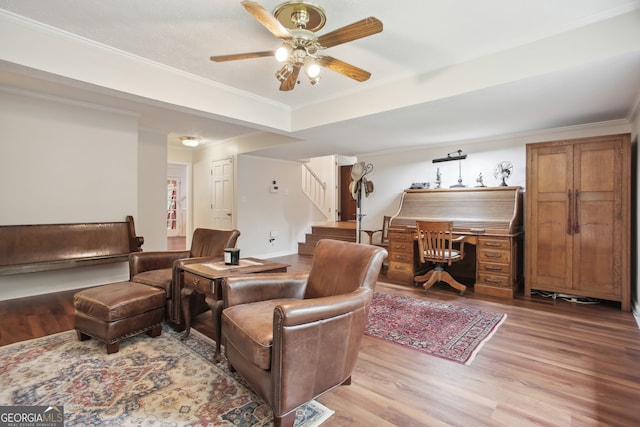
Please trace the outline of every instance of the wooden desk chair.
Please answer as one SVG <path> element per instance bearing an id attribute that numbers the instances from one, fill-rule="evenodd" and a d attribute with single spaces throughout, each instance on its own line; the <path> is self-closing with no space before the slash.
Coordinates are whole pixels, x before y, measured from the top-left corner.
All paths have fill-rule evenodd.
<path id="1" fill-rule="evenodd" d="M 391 217 L 389 216 L 383 216 L 383 222 L 382 229 L 374 230 L 362 230 L 362 232 L 366 233 L 368 237 L 368 242 L 369 244 L 383 247 L 387 250 L 389 245 L 388 230 Z M 373 236 L 377 233 L 381 233 L 380 242 L 377 243 L 373 243 Z"/>
<path id="2" fill-rule="evenodd" d="M 374 230 L 360 230 L 368 235 L 368 244 L 378 246 L 384 248 L 388 251 L 389 249 L 389 241 L 388 232 L 391 216 L 383 216 L 383 222 L 382 229 Z M 377 233 L 381 233 L 380 242 L 373 243 L 373 236 Z M 384 261 L 382 266 L 383 270 L 388 269 L 388 255 Z"/>
<path id="3" fill-rule="evenodd" d="M 460 295 L 463 295 L 466 290 L 466 286 L 454 279 L 448 272 L 444 270 L 444 265 L 450 265 L 454 262 L 461 261 L 464 257 L 464 235 L 454 239 L 452 231 L 453 227 L 453 223 L 449 221 L 436 222 L 432 221 L 416 221 L 417 228 L 419 255 L 421 263 L 431 262 L 436 264 L 434 268 L 423 275 L 415 276 L 414 281 L 417 287 L 420 283 L 424 282 L 425 294 L 428 294 L 428 289 L 437 282 L 441 281 L 460 291 Z M 453 249 L 454 243 L 459 243 L 459 249 Z"/>

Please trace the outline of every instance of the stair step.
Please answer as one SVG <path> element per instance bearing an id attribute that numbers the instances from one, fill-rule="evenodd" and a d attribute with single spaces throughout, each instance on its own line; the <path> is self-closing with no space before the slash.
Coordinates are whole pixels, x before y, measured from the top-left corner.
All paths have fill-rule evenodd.
<path id="1" fill-rule="evenodd" d="M 328 236 L 351 237 L 355 240 L 355 236 L 356 232 L 355 229 L 345 228 L 339 228 L 327 226 L 312 226 L 312 234 L 318 234 Z"/>
<path id="2" fill-rule="evenodd" d="M 345 236 L 331 235 L 315 234 L 305 234 L 305 243 L 316 244 L 319 240 L 324 239 L 330 239 L 343 241 L 354 242 L 356 241 L 355 236 Z"/>
<path id="3" fill-rule="evenodd" d="M 324 225 L 320 224 L 311 226 L 312 232 L 305 235 L 305 242 L 298 242 L 298 254 L 305 255 L 313 255 L 316 243 L 322 239 L 331 239 L 352 242 L 356 242 L 356 231 L 354 223 L 333 223 Z"/>
<path id="4" fill-rule="evenodd" d="M 300 243 L 299 241 L 298 246 L 298 254 L 303 255 L 313 255 L 315 247 L 315 245 L 314 244 L 304 243 Z"/>

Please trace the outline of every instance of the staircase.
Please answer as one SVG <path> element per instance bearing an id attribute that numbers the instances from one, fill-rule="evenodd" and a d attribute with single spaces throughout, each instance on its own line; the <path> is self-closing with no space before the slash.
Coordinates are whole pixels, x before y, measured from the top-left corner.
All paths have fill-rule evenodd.
<path id="1" fill-rule="evenodd" d="M 298 242 L 298 254 L 303 255 L 313 255 L 315 244 L 321 239 L 330 239 L 353 242 L 356 242 L 356 222 L 330 222 L 330 223 L 315 225 L 311 226 L 313 232 L 305 234 L 305 242 Z"/>
<path id="2" fill-rule="evenodd" d="M 328 221 L 333 215 L 333 207 L 328 192 L 328 186 L 314 171 L 310 166 L 303 162 L 302 167 L 302 188 L 303 192 Z"/>

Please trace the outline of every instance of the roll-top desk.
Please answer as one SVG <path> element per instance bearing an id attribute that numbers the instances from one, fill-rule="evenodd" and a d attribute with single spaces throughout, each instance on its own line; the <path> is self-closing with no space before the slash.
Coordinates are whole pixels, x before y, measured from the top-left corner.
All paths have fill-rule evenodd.
<path id="1" fill-rule="evenodd" d="M 416 220 L 453 221 L 455 235 L 465 235 L 465 243 L 476 245 L 474 294 L 513 298 L 522 282 L 522 247 L 523 235 L 522 204 L 522 188 L 510 186 L 454 189 L 404 190 L 398 212 L 391 218 L 389 228 L 389 265 L 387 277 L 397 282 L 413 284 L 413 277 L 417 274 L 420 267 L 418 259 L 415 229 Z"/>

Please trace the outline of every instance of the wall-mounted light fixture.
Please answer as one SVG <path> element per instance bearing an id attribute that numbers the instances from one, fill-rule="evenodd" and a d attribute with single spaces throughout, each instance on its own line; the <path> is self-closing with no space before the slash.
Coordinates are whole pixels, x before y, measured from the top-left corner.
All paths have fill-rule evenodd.
<path id="1" fill-rule="evenodd" d="M 433 158 L 432 163 L 444 162 L 449 161 L 466 159 L 467 155 L 466 154 L 462 155 L 462 150 L 458 150 L 447 154 L 447 157 L 440 158 L 434 159 Z M 459 154 L 456 156 L 450 156 L 455 153 Z"/>
<path id="2" fill-rule="evenodd" d="M 198 146 L 200 142 L 200 138 L 189 136 L 182 136 L 178 138 L 181 140 L 182 144 L 188 147 L 196 147 Z"/>
<path id="3" fill-rule="evenodd" d="M 447 157 L 433 159 L 431 163 L 436 163 L 457 160 L 459 160 L 459 176 L 458 183 L 449 187 L 451 188 L 463 188 L 467 186 L 463 184 L 461 174 L 461 160 L 466 159 L 467 155 L 466 154 L 462 154 L 462 150 L 458 149 L 458 150 L 447 154 Z M 456 157 L 451 155 L 457 153 Z"/>

